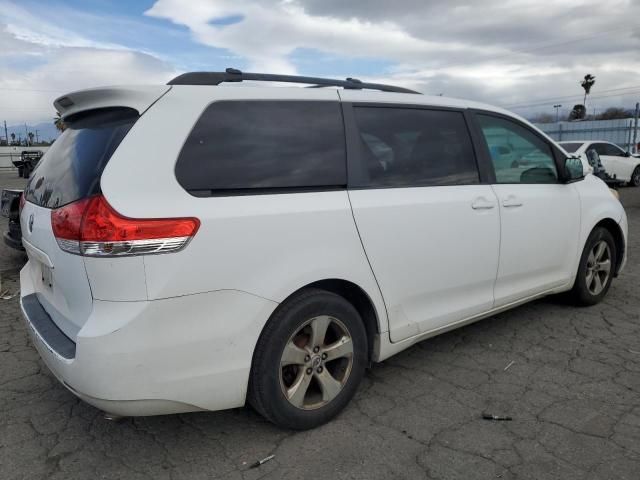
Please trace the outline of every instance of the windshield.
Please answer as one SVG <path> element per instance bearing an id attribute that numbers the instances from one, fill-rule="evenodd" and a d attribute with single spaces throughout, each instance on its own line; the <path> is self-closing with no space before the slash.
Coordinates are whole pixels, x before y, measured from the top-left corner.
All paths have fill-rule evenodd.
<path id="1" fill-rule="evenodd" d="M 96 110 L 81 114 L 70 122 L 65 130 L 46 153 L 32 174 L 25 191 L 26 201 L 48 208 L 56 208 L 86 197 L 98 193 L 101 174 L 113 153 L 138 118 L 137 111 L 127 108 L 109 108 Z"/>

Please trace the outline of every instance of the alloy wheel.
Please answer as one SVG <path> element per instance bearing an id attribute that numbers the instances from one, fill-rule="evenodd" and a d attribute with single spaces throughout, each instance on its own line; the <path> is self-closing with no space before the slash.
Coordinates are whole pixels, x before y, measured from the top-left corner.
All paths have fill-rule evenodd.
<path id="1" fill-rule="evenodd" d="M 308 320 L 290 337 L 283 350 L 280 363 L 280 386 L 285 397 L 294 407 L 305 410 L 312 410 L 323 407 L 337 397 L 347 382 L 353 365 L 353 341 L 347 328 L 339 319 L 325 315 L 321 315 Z"/>
<path id="2" fill-rule="evenodd" d="M 609 279 L 611 272 L 611 251 L 609 245 L 603 239 L 594 245 L 587 259 L 586 278 L 586 286 L 590 293 L 595 296 L 600 294 L 604 289 Z"/>

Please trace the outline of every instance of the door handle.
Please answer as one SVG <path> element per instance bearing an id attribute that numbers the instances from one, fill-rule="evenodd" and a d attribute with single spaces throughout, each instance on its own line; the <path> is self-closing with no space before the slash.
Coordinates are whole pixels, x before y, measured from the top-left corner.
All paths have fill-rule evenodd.
<path id="1" fill-rule="evenodd" d="M 485 210 L 492 209 L 496 206 L 495 205 L 494 203 L 489 201 L 484 197 L 478 197 L 473 201 L 471 205 L 472 209 L 477 210 Z"/>
<path id="2" fill-rule="evenodd" d="M 523 202 L 513 195 L 509 195 L 506 199 L 504 199 L 502 203 L 503 207 L 508 207 L 506 208 L 515 207 L 521 207 L 523 204 Z"/>

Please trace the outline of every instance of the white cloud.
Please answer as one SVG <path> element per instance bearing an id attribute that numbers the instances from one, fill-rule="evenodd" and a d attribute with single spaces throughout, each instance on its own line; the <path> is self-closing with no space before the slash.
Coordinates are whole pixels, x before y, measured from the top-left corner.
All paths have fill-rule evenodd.
<path id="1" fill-rule="evenodd" d="M 0 2 L 0 18 L 4 26 L 3 30 L 11 37 L 26 44 L 43 47 L 79 47 L 123 50 L 127 48 L 117 44 L 98 42 L 72 31 L 64 29 L 50 22 L 28 9 L 9 2 Z"/>
<path id="2" fill-rule="evenodd" d="M 59 96 L 70 91 L 91 87 L 118 84 L 152 84 L 165 83 L 177 73 L 172 66 L 154 56 L 129 49 L 125 46 L 100 43 L 48 23 L 25 10 L 10 4 L 0 3 L 0 45 L 4 45 L 0 52 L 0 113 L 7 124 L 29 122 L 49 121 L 54 115 L 53 100 Z"/>
<path id="3" fill-rule="evenodd" d="M 532 0 L 489 0 L 481 2 L 454 0 L 447 2 L 424 0 L 372 0 L 364 2 L 334 0 L 191 0 L 187 8 L 182 0 L 159 0 L 145 14 L 188 27 L 196 41 L 209 46 L 224 48 L 249 60 L 251 69 L 283 73 L 295 72 L 296 68 L 291 58 L 296 49 L 307 48 L 351 58 L 366 57 L 389 60 L 395 64 L 388 72 L 381 72 L 369 81 L 394 82 L 428 92 L 466 97 L 504 105 L 526 101 L 535 101 L 552 96 L 580 95 L 579 79 L 588 72 L 598 75 L 598 82 L 594 92 L 640 83 L 635 80 L 634 67 L 640 62 L 636 22 L 640 15 L 640 4 L 623 0 L 569 0 L 562 2 L 543 2 Z M 628 96 L 603 98 L 602 104 L 619 104 L 632 98 Z M 236 16 L 243 20 L 230 25 L 218 25 L 215 20 Z"/>
<path id="4" fill-rule="evenodd" d="M 533 103 L 552 97 L 577 96 L 563 101 L 569 107 L 581 98 L 580 79 L 587 72 L 598 76 L 590 107 L 602 108 L 611 105 L 629 106 L 637 100 L 632 95 L 597 97 L 600 91 L 640 85 L 636 79 L 640 61 L 640 27 L 635 26 L 640 15 L 640 2 L 625 0 L 571 0 L 541 3 L 535 0 L 487 0 L 479 3 L 468 0 L 362 0 L 158 0 L 146 13 L 144 21 L 131 17 L 101 17 L 93 13 L 65 7 L 44 5 L 41 9 L 28 9 L 11 2 L 0 0 L 0 110 L 10 123 L 51 118 L 53 98 L 71 90 L 107 84 L 140 83 L 164 83 L 176 73 L 174 65 L 203 69 L 224 61 L 220 50 L 207 57 L 208 47 L 218 47 L 227 58 L 249 64 L 251 70 L 293 74 L 303 64 L 306 74 L 314 74 L 314 60 L 323 74 L 332 75 L 322 57 L 336 59 L 342 66 L 336 76 L 352 75 L 363 76 L 359 71 L 349 72 L 351 59 L 359 59 L 353 65 L 366 65 L 369 59 L 388 66 L 362 78 L 366 80 L 399 84 L 430 93 L 440 93 L 503 105 Z M 185 38 L 182 27 L 186 27 L 197 45 L 185 42 L 185 48 L 165 49 L 152 39 Z M 131 43 L 157 49 L 158 53 L 132 48 Z M 167 20 L 180 27 L 174 27 L 155 19 Z M 324 52 L 317 58 L 307 50 Z M 102 39 L 117 39 L 124 44 L 108 42 Z"/>
<path id="5" fill-rule="evenodd" d="M 394 23 L 365 21 L 356 18 L 342 19 L 336 17 L 309 15 L 297 1 L 266 2 L 226 0 L 213 1 L 197 0 L 189 3 L 188 9 L 181 0 L 159 0 L 145 13 L 150 16 L 167 19 L 177 24 L 187 26 L 196 40 L 210 46 L 227 49 L 241 55 L 249 60 L 252 68 L 287 73 L 295 72 L 295 68 L 288 58 L 297 48 L 307 48 L 348 56 L 378 58 L 391 58 L 397 61 L 407 61 L 417 57 L 465 50 L 472 52 L 476 47 L 451 41 L 444 43 L 421 39 L 411 35 Z M 228 25 L 212 24 L 213 20 L 235 17 L 242 17 L 239 22 Z"/>

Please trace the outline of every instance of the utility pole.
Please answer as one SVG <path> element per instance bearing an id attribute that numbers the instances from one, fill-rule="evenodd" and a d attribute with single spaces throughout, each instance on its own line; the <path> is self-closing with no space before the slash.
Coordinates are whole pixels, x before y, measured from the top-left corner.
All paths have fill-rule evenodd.
<path id="1" fill-rule="evenodd" d="M 36 143 L 39 143 L 38 132 L 40 131 L 36 129 L 35 131 Z"/>
<path id="2" fill-rule="evenodd" d="M 7 127 L 6 120 L 5 119 L 4 123 L 5 139 L 7 143 L 8 146 L 9 144 L 8 134 Z"/>
<path id="3" fill-rule="evenodd" d="M 556 123 L 560 122 L 559 121 L 559 108 L 563 107 L 562 106 L 561 104 L 556 104 L 553 106 L 556 110 Z"/>
<path id="4" fill-rule="evenodd" d="M 632 148 L 635 153 L 638 153 L 637 136 L 638 123 L 640 112 L 640 102 L 637 102 L 635 108 L 634 121 L 633 142 Z"/>

